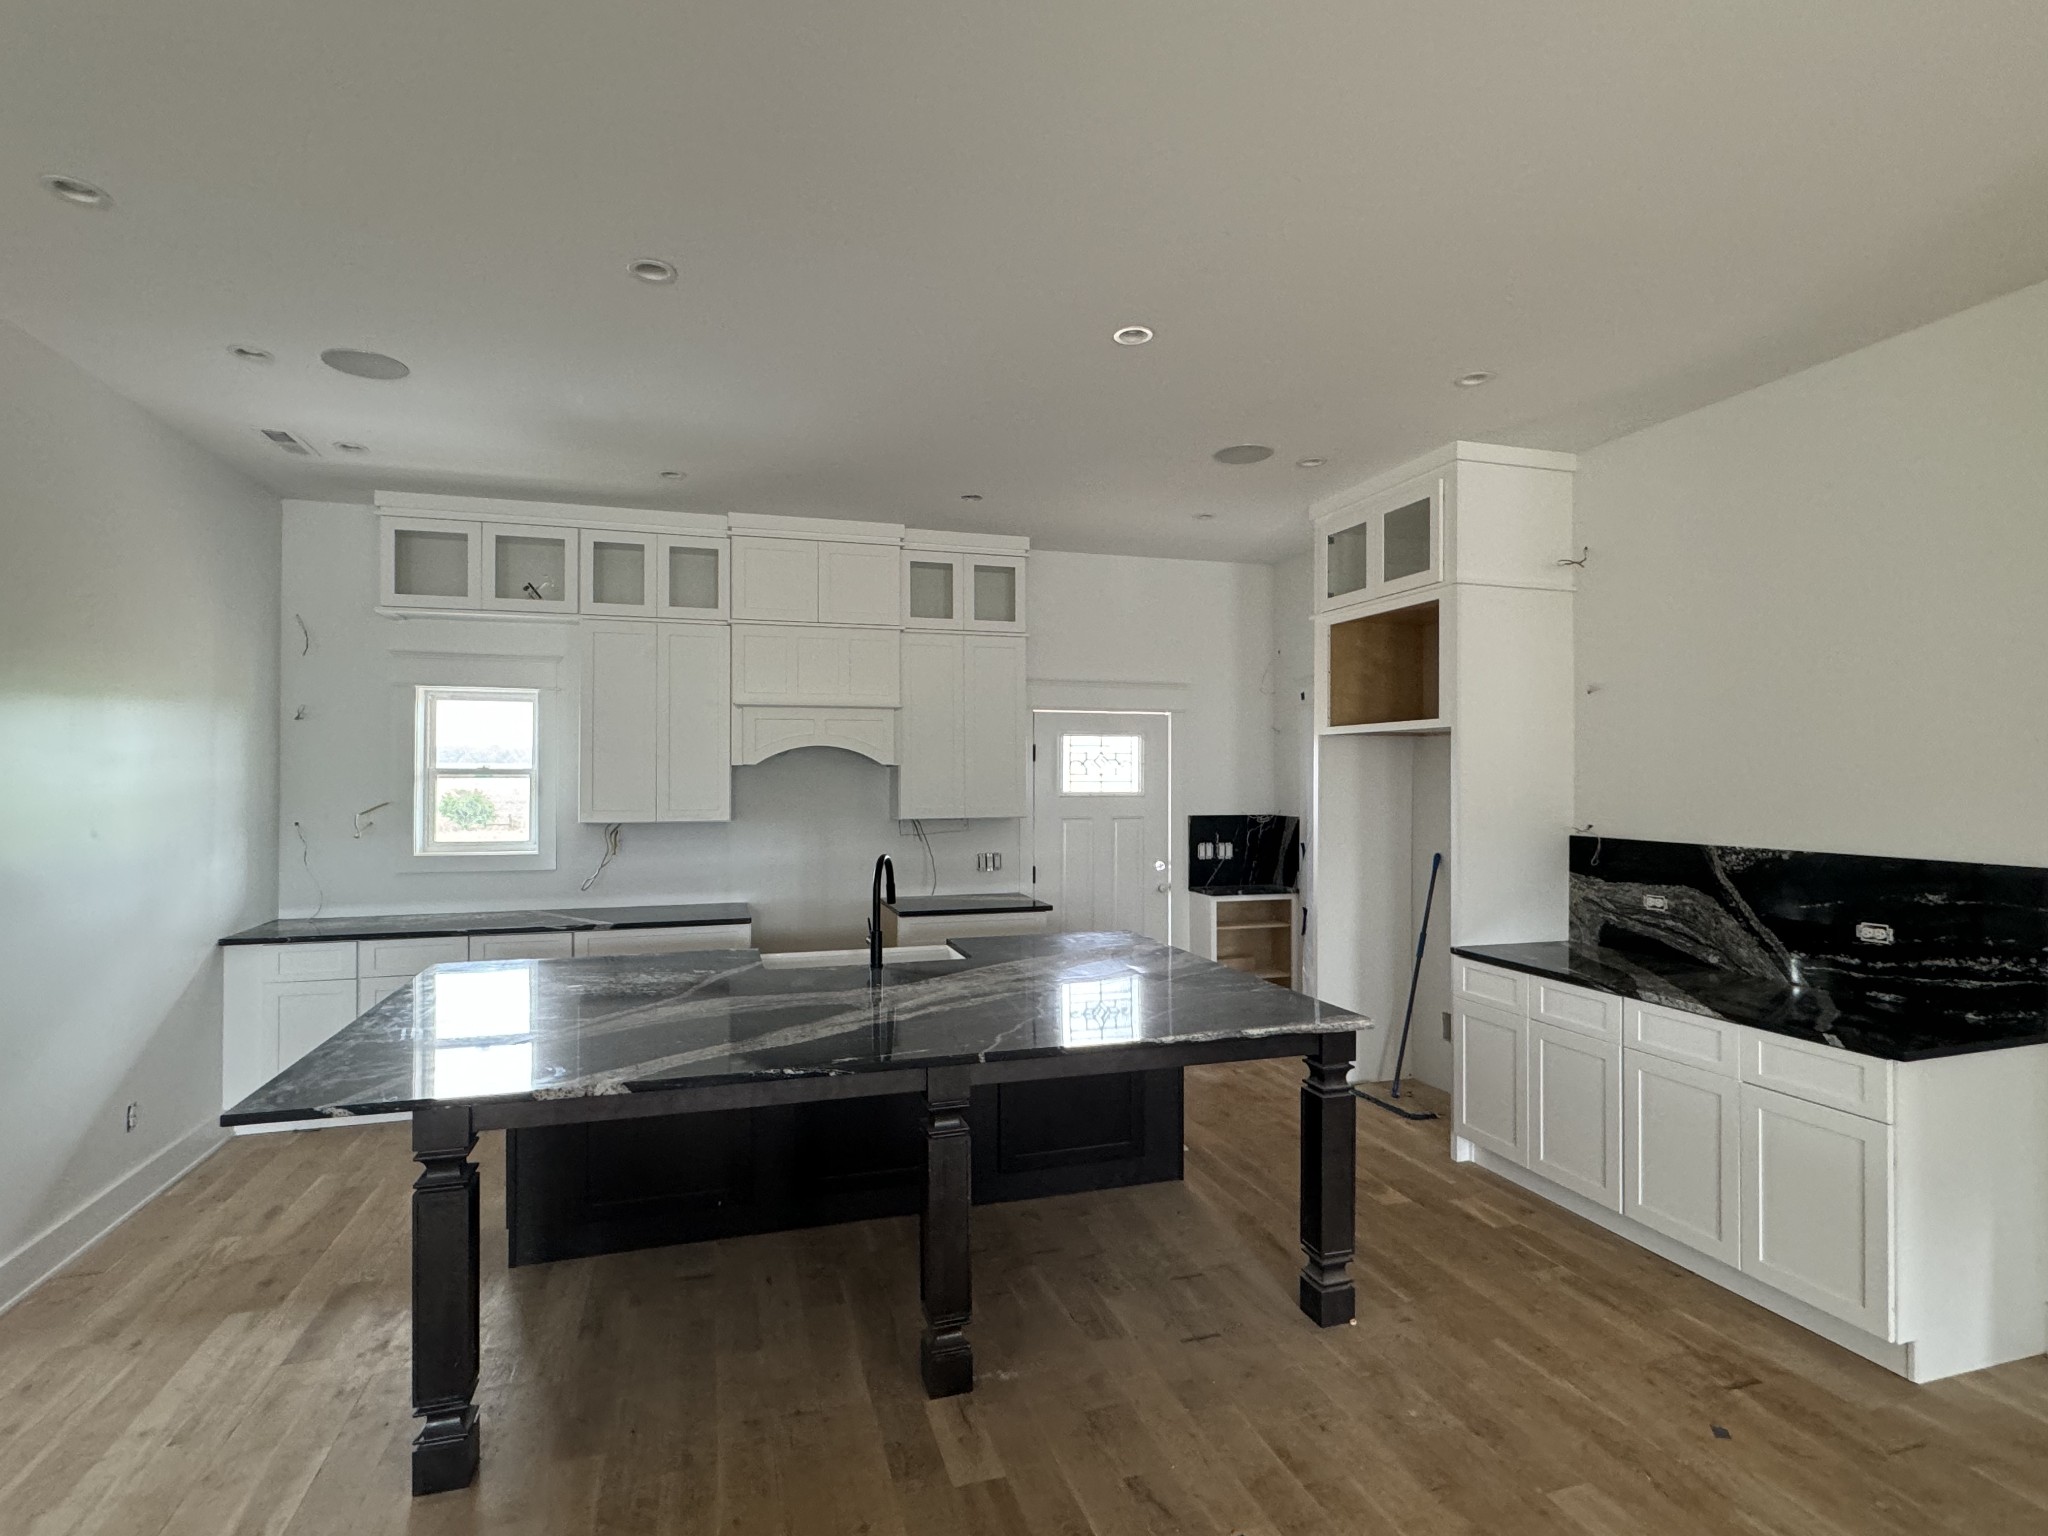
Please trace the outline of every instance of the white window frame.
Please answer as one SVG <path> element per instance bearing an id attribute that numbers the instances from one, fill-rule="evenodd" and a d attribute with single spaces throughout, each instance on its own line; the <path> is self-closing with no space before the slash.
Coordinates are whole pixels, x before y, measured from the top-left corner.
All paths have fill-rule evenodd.
<path id="1" fill-rule="evenodd" d="M 533 859 L 547 852 L 542 842 L 546 818 L 541 690 L 535 688 L 452 685 L 417 685 L 415 692 L 414 731 L 413 856 L 422 859 Z M 484 778 L 526 778 L 529 782 L 529 838 L 519 843 L 486 844 L 471 842 L 443 845 L 434 840 L 435 810 L 432 792 L 436 777 L 435 703 L 442 700 L 502 701 L 516 699 L 531 704 L 534 729 L 531 769 L 466 769 L 461 776 Z"/>

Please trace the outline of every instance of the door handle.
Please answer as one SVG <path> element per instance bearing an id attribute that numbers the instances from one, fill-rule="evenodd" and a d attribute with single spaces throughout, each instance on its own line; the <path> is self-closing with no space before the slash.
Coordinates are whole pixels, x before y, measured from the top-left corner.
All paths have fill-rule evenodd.
<path id="1" fill-rule="evenodd" d="M 1165 893 L 1170 891 L 1170 883 L 1160 883 L 1155 888 L 1157 892 Z"/>

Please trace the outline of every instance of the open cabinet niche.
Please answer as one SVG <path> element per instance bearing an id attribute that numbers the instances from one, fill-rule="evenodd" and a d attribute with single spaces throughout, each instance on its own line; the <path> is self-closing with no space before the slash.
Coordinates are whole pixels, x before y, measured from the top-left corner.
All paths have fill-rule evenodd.
<path id="1" fill-rule="evenodd" d="M 1382 1081 L 1392 1073 L 1433 852 L 1446 856 L 1432 907 L 1429 938 L 1418 986 L 1406 1072 L 1445 1091 L 1450 1087 L 1451 1049 L 1440 1024 L 1450 999 L 1451 825 L 1451 737 L 1432 735 L 1327 735 L 1317 738 L 1313 794 L 1314 844 L 1320 856 L 1309 872 L 1316 918 L 1311 954 L 1316 996 L 1363 1013 L 1379 1025 L 1365 1037 L 1357 1074 L 1359 1081 Z"/>

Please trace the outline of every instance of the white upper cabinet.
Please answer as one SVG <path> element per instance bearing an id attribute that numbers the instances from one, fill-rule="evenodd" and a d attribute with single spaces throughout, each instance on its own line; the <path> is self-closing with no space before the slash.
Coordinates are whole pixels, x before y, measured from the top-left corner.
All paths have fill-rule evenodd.
<path id="1" fill-rule="evenodd" d="M 786 623 L 811 623 L 819 620 L 819 544 L 813 540 L 770 537 L 736 536 L 731 541 L 733 572 L 731 615 L 735 620 Z"/>
<path id="2" fill-rule="evenodd" d="M 730 819 L 730 681 L 728 627 L 722 624 L 680 624 L 586 619 L 581 623 L 584 657 L 578 818 L 587 822 L 717 821 Z"/>
<path id="3" fill-rule="evenodd" d="M 483 580 L 479 607 L 540 613 L 574 613 L 578 607 L 579 535 L 575 528 L 521 524 L 483 524 Z"/>
<path id="4" fill-rule="evenodd" d="M 1028 813 L 1029 738 L 1025 685 L 1025 643 L 1022 637 L 912 632 L 903 637 L 897 816 L 901 819 L 1020 818 Z"/>
<path id="5" fill-rule="evenodd" d="M 647 617 L 656 614 L 657 535 L 587 529 L 582 532 L 580 610 L 583 614 L 623 617 Z"/>
<path id="6" fill-rule="evenodd" d="M 658 555 L 659 595 L 658 617 L 705 620 L 726 618 L 730 611 L 728 568 L 730 556 L 730 541 L 721 537 L 661 536 Z"/>
<path id="7" fill-rule="evenodd" d="M 958 630 L 965 626 L 965 576 L 967 557 L 954 552 L 907 549 L 903 555 L 903 588 L 902 625 L 907 629 Z"/>
<path id="8" fill-rule="evenodd" d="M 1350 607 L 1448 582 L 1568 590 L 1574 585 L 1571 485 L 1574 460 L 1568 455 L 1458 442 L 1437 453 L 1327 499 L 1313 510 L 1318 611 Z"/>
<path id="9" fill-rule="evenodd" d="M 865 626 L 899 626 L 901 622 L 901 586 L 900 547 L 893 545 L 823 542 L 817 545 L 818 588 L 816 617 L 820 623 Z"/>
<path id="10" fill-rule="evenodd" d="M 966 623 L 968 628 L 986 631 L 1021 632 L 1025 629 L 1025 589 L 1027 561 L 1023 556 L 975 554 L 967 558 L 966 584 Z"/>
<path id="11" fill-rule="evenodd" d="M 448 609 L 473 609 L 479 606 L 481 559 L 481 524 L 471 522 L 386 516 L 380 519 L 380 603 L 385 606 Z"/>
<path id="12" fill-rule="evenodd" d="M 731 787 L 730 628 L 722 623 L 679 623 L 658 625 L 658 682 L 662 713 L 657 796 L 658 817 L 665 821 L 726 821 L 731 819 Z"/>

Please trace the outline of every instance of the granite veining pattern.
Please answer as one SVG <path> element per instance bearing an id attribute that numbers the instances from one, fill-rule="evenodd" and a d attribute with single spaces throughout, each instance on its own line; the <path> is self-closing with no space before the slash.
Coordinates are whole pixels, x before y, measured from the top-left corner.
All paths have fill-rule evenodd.
<path id="1" fill-rule="evenodd" d="M 591 1097 L 673 1087 L 956 1064 L 1096 1049 L 1350 1031 L 1364 1023 L 1357 1015 L 1133 934 L 1096 933 L 960 940 L 961 960 L 891 965 L 874 981 L 865 966 L 796 967 L 767 964 L 752 950 L 556 961 L 485 962 L 435 967 L 367 1012 L 222 1117 L 230 1125 L 510 1100 Z"/>
<path id="2" fill-rule="evenodd" d="M 1459 948 L 1467 956 L 1594 988 L 1881 1057 L 1910 1060 L 2048 1042 L 2048 869 L 1579 836 L 1571 840 L 1570 943 Z"/>
<path id="3" fill-rule="evenodd" d="M 751 922 L 751 911 L 746 903 L 684 903 L 582 908 L 274 919 L 220 939 L 221 946 L 453 936 L 498 933 L 578 932 L 672 926 L 718 926 Z"/>

